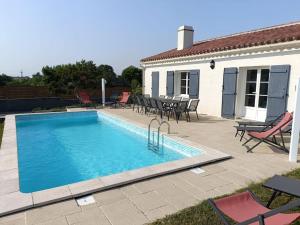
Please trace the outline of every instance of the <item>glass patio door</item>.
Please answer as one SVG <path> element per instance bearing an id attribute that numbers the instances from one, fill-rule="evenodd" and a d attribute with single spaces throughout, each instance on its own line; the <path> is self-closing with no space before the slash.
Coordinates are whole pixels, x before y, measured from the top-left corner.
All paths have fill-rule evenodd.
<path id="1" fill-rule="evenodd" d="M 246 83 L 245 98 L 245 118 L 248 119 L 260 121 L 265 121 L 266 118 L 267 106 L 268 87 L 269 83 L 269 73 L 270 73 L 269 69 L 250 69 L 248 70 L 247 71 Z"/>

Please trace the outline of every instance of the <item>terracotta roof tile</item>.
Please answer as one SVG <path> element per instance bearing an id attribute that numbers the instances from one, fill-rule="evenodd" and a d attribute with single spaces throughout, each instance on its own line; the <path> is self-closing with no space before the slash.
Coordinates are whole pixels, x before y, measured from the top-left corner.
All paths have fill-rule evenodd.
<path id="1" fill-rule="evenodd" d="M 291 41 L 300 40 L 300 23 L 298 23 L 276 26 L 259 30 L 241 33 L 214 39 L 206 40 L 195 43 L 191 48 L 181 50 L 173 49 L 145 58 L 141 60 L 142 62 L 162 60 L 165 59 L 196 55 L 208 53 L 225 51 L 235 49 L 247 48 L 249 47 L 266 45 Z"/>

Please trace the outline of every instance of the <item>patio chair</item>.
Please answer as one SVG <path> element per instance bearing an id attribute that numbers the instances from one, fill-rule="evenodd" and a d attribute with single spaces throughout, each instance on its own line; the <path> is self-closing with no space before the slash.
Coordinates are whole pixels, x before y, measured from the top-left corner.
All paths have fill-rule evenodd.
<path id="1" fill-rule="evenodd" d="M 150 104 L 149 99 L 143 96 L 142 95 L 142 99 L 144 106 L 144 113 L 147 114 L 150 110 Z"/>
<path id="2" fill-rule="evenodd" d="M 76 97 L 77 97 L 81 104 L 91 104 L 92 102 L 90 98 L 90 97 L 87 92 L 83 91 L 80 91 L 76 93 Z"/>
<path id="3" fill-rule="evenodd" d="M 288 214 L 282 213 L 289 210 L 300 206 L 300 199 L 294 200 L 287 204 L 278 208 L 272 210 L 264 206 L 258 199 L 250 190 L 230 196 L 226 197 L 216 200 L 209 199 L 208 201 L 209 203 L 224 225 L 228 225 L 231 224 L 226 217 L 228 217 L 233 220 L 239 225 L 249 225 L 247 224 L 256 225 L 287 225 L 292 223 L 296 221 L 300 218 L 300 213 L 292 213 Z"/>
<path id="4" fill-rule="evenodd" d="M 238 135 L 240 135 L 240 142 L 243 139 L 246 132 L 260 132 L 265 131 L 273 127 L 275 125 L 268 125 L 264 126 L 233 126 L 236 128 L 236 132 L 235 137 Z M 292 129 L 292 124 L 290 123 L 286 128 L 282 129 L 282 133 L 285 133 L 290 134 Z"/>
<path id="5" fill-rule="evenodd" d="M 120 100 L 116 102 L 118 103 L 116 104 L 118 104 L 124 107 L 126 106 L 127 103 L 128 105 L 130 94 L 130 92 L 122 92 L 122 95 Z"/>
<path id="6" fill-rule="evenodd" d="M 142 112 L 144 107 L 143 101 L 142 100 L 142 96 L 138 95 L 135 96 L 136 100 L 136 108 L 138 113 Z"/>
<path id="7" fill-rule="evenodd" d="M 243 138 L 246 131 L 256 131 L 256 132 L 260 131 L 264 131 L 269 129 L 274 126 L 279 122 L 281 121 L 284 116 L 286 112 L 285 112 L 273 120 L 270 120 L 266 122 L 252 121 L 238 121 L 238 126 L 234 126 L 234 127 L 236 130 L 235 137 L 238 135 L 240 135 L 240 140 L 241 142 Z M 287 133 L 291 131 L 291 125 L 290 125 L 285 129 L 285 133 Z"/>
<path id="8" fill-rule="evenodd" d="M 176 107 L 173 109 L 175 116 L 175 117 L 177 124 L 179 120 L 183 113 L 185 114 L 187 122 L 188 122 L 187 110 L 188 102 L 186 101 L 180 101 L 182 102 L 177 103 Z"/>
<path id="9" fill-rule="evenodd" d="M 182 100 L 182 97 L 178 96 L 174 96 L 173 99 L 173 100 L 180 101 Z"/>
<path id="10" fill-rule="evenodd" d="M 287 112 L 285 112 L 283 113 L 274 119 L 272 120 L 267 119 L 263 122 L 259 121 L 237 121 L 239 127 L 240 126 L 264 126 L 269 125 L 276 124 L 276 122 L 277 122 L 282 119 L 282 118 L 285 114 Z"/>
<path id="11" fill-rule="evenodd" d="M 258 141 L 254 146 L 247 150 L 247 152 L 252 152 L 253 149 L 263 142 L 271 145 L 277 148 L 286 152 L 288 152 L 288 150 L 286 149 L 284 140 L 283 135 L 285 129 L 291 124 L 293 117 L 292 113 L 286 112 L 283 118 L 273 127 L 267 130 L 258 132 L 252 131 L 247 131 L 247 133 L 250 137 L 243 145 L 243 146 L 249 142 L 254 139 L 258 140 Z M 282 145 L 281 144 L 277 142 L 276 135 L 280 135 L 281 139 Z"/>
<path id="12" fill-rule="evenodd" d="M 191 112 L 195 112 L 198 120 L 199 120 L 199 117 L 197 111 L 198 105 L 200 100 L 198 99 L 191 99 L 189 103 L 186 111 L 187 111 L 188 120 L 191 121 L 190 116 L 189 112 L 190 113 Z"/>
<path id="13" fill-rule="evenodd" d="M 162 102 L 163 101 L 157 100 L 156 99 L 156 103 L 158 111 L 160 114 L 161 119 L 163 119 L 163 114 L 167 113 L 166 112 L 166 109 Z"/>
<path id="14" fill-rule="evenodd" d="M 138 104 L 136 97 L 136 95 L 131 95 L 130 98 L 130 100 L 132 104 L 132 109 L 134 112 L 135 107 L 136 108 Z"/>
<path id="15" fill-rule="evenodd" d="M 182 97 L 181 101 L 189 101 L 191 100 L 187 97 Z"/>
<path id="16" fill-rule="evenodd" d="M 157 107 L 156 100 L 153 98 L 151 98 L 149 99 L 150 103 L 150 113 L 151 111 L 156 114 L 157 112 Z"/>

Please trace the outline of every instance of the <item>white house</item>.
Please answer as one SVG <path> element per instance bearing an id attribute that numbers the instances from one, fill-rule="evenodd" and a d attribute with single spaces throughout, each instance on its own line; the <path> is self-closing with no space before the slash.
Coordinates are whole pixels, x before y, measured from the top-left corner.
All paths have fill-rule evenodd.
<path id="1" fill-rule="evenodd" d="M 178 39 L 177 48 L 148 57 L 141 60 L 141 65 L 143 69 L 143 80 L 144 94 L 149 94 L 154 97 L 161 95 L 187 95 L 191 98 L 200 98 L 198 109 L 199 113 L 230 118 L 237 117 L 261 121 L 274 118 L 286 110 L 292 111 L 295 96 L 297 79 L 300 75 L 300 22 L 296 22 L 226 36 L 197 42 L 193 40 L 194 29 L 189 26 L 181 26 L 178 30 Z"/>

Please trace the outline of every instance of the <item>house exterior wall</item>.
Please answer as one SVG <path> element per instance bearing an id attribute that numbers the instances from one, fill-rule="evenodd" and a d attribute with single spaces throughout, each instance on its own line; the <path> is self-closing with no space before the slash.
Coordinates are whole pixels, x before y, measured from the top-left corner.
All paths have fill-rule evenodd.
<path id="1" fill-rule="evenodd" d="M 167 71 L 188 70 L 200 69 L 199 96 L 200 101 L 198 109 L 199 113 L 215 116 L 221 116 L 222 102 L 222 96 L 223 74 L 224 68 L 232 67 L 236 67 L 239 69 L 238 80 L 236 104 L 236 110 L 237 116 L 242 116 L 242 109 L 245 90 L 240 84 L 240 79 L 243 79 L 243 71 L 248 67 L 268 67 L 272 65 L 280 65 L 287 64 L 291 65 L 289 88 L 289 94 L 287 108 L 289 111 L 293 111 L 293 105 L 295 96 L 297 79 L 300 75 L 300 50 L 293 51 L 280 51 L 268 52 L 264 54 L 255 55 L 250 54 L 246 55 L 220 58 L 214 58 L 190 62 L 185 62 L 181 63 L 180 61 L 154 65 L 143 65 L 144 69 L 144 94 L 151 94 L 151 76 L 152 72 L 159 72 L 160 79 L 159 92 L 160 95 L 166 95 L 166 81 Z M 215 69 L 211 70 L 209 63 L 211 59 L 214 59 L 216 63 Z"/>

